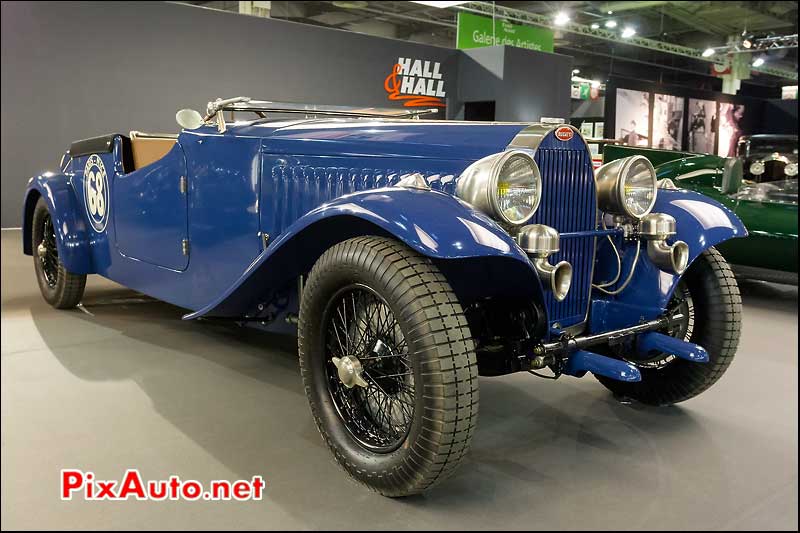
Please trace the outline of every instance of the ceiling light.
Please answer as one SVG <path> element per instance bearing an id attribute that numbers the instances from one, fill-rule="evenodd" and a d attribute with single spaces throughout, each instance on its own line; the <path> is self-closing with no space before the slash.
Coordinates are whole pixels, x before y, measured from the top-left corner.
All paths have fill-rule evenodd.
<path id="1" fill-rule="evenodd" d="M 565 12 L 562 11 L 557 13 L 554 19 L 554 24 L 557 26 L 562 26 L 566 25 L 569 21 L 570 19 L 569 15 Z"/>
<path id="2" fill-rule="evenodd" d="M 745 39 L 742 43 L 743 47 L 747 49 L 751 48 L 752 46 L 752 41 L 749 39 Z"/>
<path id="3" fill-rule="evenodd" d="M 765 62 L 764 58 L 763 57 L 759 57 L 755 59 L 752 64 L 753 67 L 758 67 L 762 66 Z"/>
<path id="4" fill-rule="evenodd" d="M 623 38 L 629 38 L 633 37 L 636 33 L 635 29 L 631 27 L 627 27 L 622 31 L 621 36 Z"/>
<path id="5" fill-rule="evenodd" d="M 600 25 L 597 23 L 592 23 L 591 25 L 591 29 L 599 29 Z"/>
<path id="6" fill-rule="evenodd" d="M 580 73 L 580 69 L 575 68 L 575 69 L 572 70 L 572 74 L 575 75 Z"/>
<path id="7" fill-rule="evenodd" d="M 715 50 L 712 48 L 706 48 L 702 53 L 702 57 L 709 57 L 715 54 Z"/>
<path id="8" fill-rule="evenodd" d="M 605 27 L 608 28 L 612 29 L 616 27 L 617 27 L 617 22 L 614 20 L 609 20 L 605 22 Z"/>
<path id="9" fill-rule="evenodd" d="M 462 4 L 469 3 L 465 1 L 416 1 L 412 0 L 412 3 L 415 3 L 431 7 L 442 8 L 446 8 L 451 7 Z"/>
<path id="10" fill-rule="evenodd" d="M 607 11 L 607 13 L 608 15 L 612 15 L 614 13 L 612 12 L 614 11 L 611 10 Z"/>

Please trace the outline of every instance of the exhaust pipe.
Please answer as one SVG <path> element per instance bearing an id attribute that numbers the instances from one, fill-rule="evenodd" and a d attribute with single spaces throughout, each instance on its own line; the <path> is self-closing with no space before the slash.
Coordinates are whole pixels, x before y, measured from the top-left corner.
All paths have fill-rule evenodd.
<path id="1" fill-rule="evenodd" d="M 560 247 L 560 236 L 557 230 L 549 226 L 538 224 L 523 226 L 517 236 L 517 241 L 519 245 L 526 253 L 535 256 L 531 261 L 546 289 L 551 290 L 557 302 L 565 299 L 571 287 L 573 268 L 567 261 L 562 261 L 555 265 L 549 264 L 548 259 L 551 254 L 558 252 Z"/>
<path id="2" fill-rule="evenodd" d="M 689 247 L 684 241 L 677 241 L 671 245 L 667 244 L 666 239 L 676 234 L 676 220 L 670 215 L 663 213 L 651 213 L 642 218 L 639 229 L 639 235 L 647 241 L 647 254 L 651 261 L 661 270 L 680 275 L 685 271 L 688 265 Z"/>
<path id="3" fill-rule="evenodd" d="M 660 269 L 667 272 L 670 272 L 681 275 L 686 269 L 688 264 L 689 248 L 687 244 L 683 241 L 676 241 L 673 245 L 668 245 L 665 240 L 649 240 L 647 243 L 647 254 L 651 261 Z"/>
<path id="4" fill-rule="evenodd" d="M 572 266 L 566 261 L 562 261 L 554 265 L 550 264 L 546 257 L 535 257 L 532 262 L 543 283 L 552 291 L 554 296 L 557 301 L 562 301 L 567 295 L 571 285 L 573 270 Z"/>

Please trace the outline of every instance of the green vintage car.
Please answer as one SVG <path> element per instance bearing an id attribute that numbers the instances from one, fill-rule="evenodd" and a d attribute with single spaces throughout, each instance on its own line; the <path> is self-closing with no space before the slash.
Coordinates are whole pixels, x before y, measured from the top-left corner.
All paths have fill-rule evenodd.
<path id="1" fill-rule="evenodd" d="M 675 187 L 693 190 L 713 198 L 729 208 L 742 220 L 750 233 L 745 239 L 730 239 L 717 247 L 732 266 L 738 277 L 798 285 L 798 174 L 787 173 L 777 179 L 762 179 L 749 173 L 746 180 L 741 159 L 637 147 L 606 145 L 603 154 L 604 163 L 636 154 L 644 155 L 652 162 L 656 170 L 660 187 Z"/>

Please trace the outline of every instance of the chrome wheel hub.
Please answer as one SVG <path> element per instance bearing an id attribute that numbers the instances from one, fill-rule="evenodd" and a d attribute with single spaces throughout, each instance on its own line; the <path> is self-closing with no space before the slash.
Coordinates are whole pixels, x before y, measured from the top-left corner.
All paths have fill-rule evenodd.
<path id="1" fill-rule="evenodd" d="M 360 361 L 357 357 L 348 355 L 341 358 L 337 357 L 332 357 L 332 361 L 337 370 L 338 376 L 344 386 L 350 388 L 357 386 L 366 388 L 369 385 L 363 377 L 363 368 Z"/>
<path id="2" fill-rule="evenodd" d="M 39 256 L 43 256 L 47 254 L 48 249 L 44 242 L 43 242 L 38 245 L 37 251 Z"/>

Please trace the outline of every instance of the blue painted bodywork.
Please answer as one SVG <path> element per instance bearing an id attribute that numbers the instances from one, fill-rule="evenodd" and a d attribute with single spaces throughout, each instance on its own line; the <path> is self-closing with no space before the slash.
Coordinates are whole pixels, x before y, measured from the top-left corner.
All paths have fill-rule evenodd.
<path id="1" fill-rule="evenodd" d="M 590 332 L 597 333 L 627 326 L 637 322 L 654 319 L 661 315 L 668 305 L 680 276 L 659 270 L 647 257 L 643 244 L 632 282 L 619 295 L 609 296 L 595 290 L 589 327 Z M 740 220 L 723 205 L 698 193 L 685 190 L 659 189 L 653 212 L 672 214 L 677 223 L 677 234 L 667 242 L 682 240 L 688 244 L 690 264 L 706 249 L 729 239 L 746 236 L 747 232 Z M 616 261 L 611 247 L 605 239 L 600 242 L 596 264 L 595 281 L 599 283 L 613 279 L 616 273 Z M 636 256 L 636 246 L 631 243 L 625 243 L 619 234 L 614 238 L 622 257 L 622 281 L 627 277 Z M 616 289 L 620 283 L 608 288 Z"/>
<path id="2" fill-rule="evenodd" d="M 628 326 L 662 314 L 679 277 L 659 271 L 642 252 L 633 282 L 620 296 L 609 297 L 592 290 L 591 283 L 613 278 L 616 261 L 605 238 L 618 240 L 626 273 L 635 250 L 616 233 L 598 228 L 595 184 L 588 149 L 579 134 L 561 141 L 550 130 L 532 153 L 543 174 L 543 194 L 540 208 L 530 222 L 550 225 L 566 235 L 552 261 L 568 260 L 575 268 L 572 289 L 564 302 L 556 302 L 542 286 L 525 253 L 503 227 L 454 196 L 458 177 L 467 166 L 485 156 L 505 150 L 526 125 L 411 121 L 322 120 L 258 121 L 229 124 L 224 134 L 211 125 L 180 133 L 174 147 L 163 158 L 141 169 L 123 168 L 125 144 L 121 135 L 115 138 L 110 152 L 97 154 L 107 170 L 111 201 L 108 225 L 100 232 L 87 223 L 84 193 L 86 155 L 70 158 L 59 173 L 32 178 L 25 195 L 25 253 L 30 253 L 31 213 L 38 197 L 44 197 L 56 223 L 59 254 L 67 269 L 76 273 L 96 273 L 144 293 L 190 310 L 186 318 L 205 316 L 258 319 L 279 325 L 281 316 L 297 310 L 296 281 L 329 246 L 351 237 L 372 233 L 392 237 L 438 262 L 445 269 L 456 262 L 490 263 L 496 274 L 485 283 L 464 280 L 486 296 L 502 290 L 535 301 L 541 308 L 549 337 L 571 327 L 597 332 Z M 678 237 L 689 244 L 692 260 L 709 246 L 746 233 L 739 220 L 718 203 L 692 192 L 660 190 L 655 210 L 671 214 L 677 219 Z M 402 175 L 419 171 L 431 186 L 429 191 L 394 186 Z M 188 190 L 180 191 L 181 176 L 187 177 Z M 447 269 L 456 278 L 464 268 Z"/>
<path id="3" fill-rule="evenodd" d="M 577 377 L 582 377 L 588 372 L 620 381 L 631 382 L 636 382 L 641 381 L 641 373 L 635 366 L 629 363 L 584 350 L 577 350 L 570 355 L 564 370 L 565 374 Z"/>
<path id="4" fill-rule="evenodd" d="M 671 336 L 656 332 L 647 332 L 637 336 L 637 350 L 641 356 L 646 357 L 664 353 L 668 353 L 693 362 L 698 362 L 705 363 L 709 361 L 709 353 L 702 347 Z"/>

